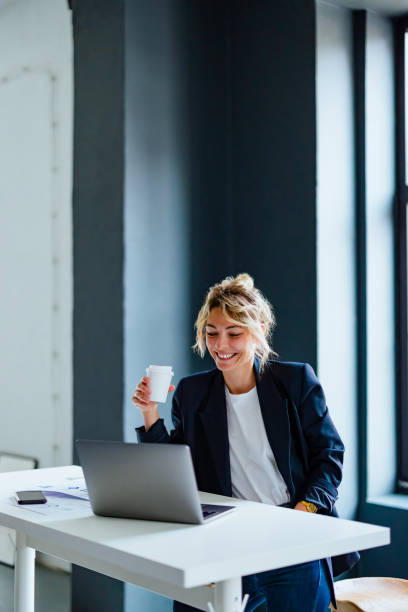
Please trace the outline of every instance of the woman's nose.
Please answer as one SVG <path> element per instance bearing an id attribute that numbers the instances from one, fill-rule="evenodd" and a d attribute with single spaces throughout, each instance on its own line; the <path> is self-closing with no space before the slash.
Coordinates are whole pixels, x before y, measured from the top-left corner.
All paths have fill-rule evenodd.
<path id="1" fill-rule="evenodd" d="M 217 340 L 215 347 L 217 351 L 227 347 L 228 345 L 227 338 L 218 337 Z"/>

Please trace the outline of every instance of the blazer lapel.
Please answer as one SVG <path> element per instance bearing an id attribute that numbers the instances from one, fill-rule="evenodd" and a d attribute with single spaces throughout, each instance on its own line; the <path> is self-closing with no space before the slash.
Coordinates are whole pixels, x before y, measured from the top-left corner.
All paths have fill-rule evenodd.
<path id="1" fill-rule="evenodd" d="M 288 488 L 291 498 L 294 494 L 294 487 L 291 475 L 290 464 L 290 446 L 291 442 L 287 400 L 282 397 L 272 377 L 266 369 L 261 377 L 259 374 L 259 359 L 255 358 L 254 363 L 254 367 L 256 378 L 257 391 L 266 432 L 268 440 L 274 455 L 280 472 Z M 273 363 L 269 367 L 273 367 Z"/>
<path id="2" fill-rule="evenodd" d="M 224 380 L 221 371 L 216 371 L 215 376 L 205 403 L 199 414 L 214 464 L 219 482 L 220 494 L 228 496 L 232 495 L 229 453 L 228 428 L 227 417 L 225 394 Z"/>

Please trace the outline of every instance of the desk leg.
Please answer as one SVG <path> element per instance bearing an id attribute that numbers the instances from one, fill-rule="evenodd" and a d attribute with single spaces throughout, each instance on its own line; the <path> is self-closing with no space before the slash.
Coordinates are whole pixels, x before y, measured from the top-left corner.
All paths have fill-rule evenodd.
<path id="1" fill-rule="evenodd" d="M 216 583 L 215 586 L 214 600 L 215 612 L 242 612 L 242 597 L 241 578 L 239 577 Z"/>
<path id="2" fill-rule="evenodd" d="M 17 531 L 16 536 L 15 580 L 14 581 L 14 612 L 34 612 L 34 590 L 35 568 L 35 550 L 27 546 L 25 535 Z"/>

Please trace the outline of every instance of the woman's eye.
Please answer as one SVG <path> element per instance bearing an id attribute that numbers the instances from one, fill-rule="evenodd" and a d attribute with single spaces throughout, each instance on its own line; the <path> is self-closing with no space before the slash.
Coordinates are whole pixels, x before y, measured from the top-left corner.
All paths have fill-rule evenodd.
<path id="1" fill-rule="evenodd" d="M 206 332 L 207 336 L 209 337 L 213 337 L 217 335 L 217 332 Z M 243 334 L 238 333 L 236 334 L 231 333 L 230 332 L 229 337 L 234 337 L 232 338 L 238 337 Z"/>

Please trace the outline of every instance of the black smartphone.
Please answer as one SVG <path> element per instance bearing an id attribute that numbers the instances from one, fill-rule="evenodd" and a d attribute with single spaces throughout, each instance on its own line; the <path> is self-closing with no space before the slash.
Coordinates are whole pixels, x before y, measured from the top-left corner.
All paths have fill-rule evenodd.
<path id="1" fill-rule="evenodd" d="M 37 490 L 33 491 L 28 490 L 26 491 L 19 491 L 15 493 L 18 504 L 42 504 L 48 502 L 42 492 Z"/>

